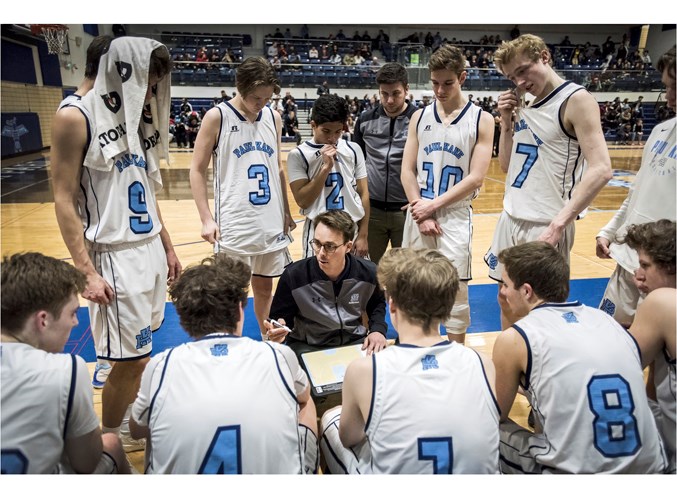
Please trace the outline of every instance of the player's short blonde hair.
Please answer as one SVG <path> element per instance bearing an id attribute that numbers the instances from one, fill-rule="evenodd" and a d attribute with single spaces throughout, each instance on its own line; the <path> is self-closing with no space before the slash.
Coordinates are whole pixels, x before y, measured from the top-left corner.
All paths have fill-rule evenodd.
<path id="1" fill-rule="evenodd" d="M 541 57 L 543 51 L 547 52 L 549 56 L 549 63 L 552 64 L 552 57 L 548 48 L 544 40 L 537 36 L 530 34 L 524 34 L 513 40 L 509 41 L 503 41 L 499 48 L 494 52 L 494 61 L 495 65 L 499 71 L 503 72 L 503 66 L 509 63 L 520 55 L 526 55 L 532 61 L 538 61 Z"/>
<path id="2" fill-rule="evenodd" d="M 458 273 L 452 262 L 437 250 L 428 249 L 394 248 L 385 253 L 379 262 L 377 274 L 379 285 L 384 289 L 386 296 L 394 302 L 400 311 L 406 315 L 408 319 L 415 323 L 419 323 L 426 332 L 439 327 L 440 323 L 446 321 L 451 313 L 459 287 Z"/>

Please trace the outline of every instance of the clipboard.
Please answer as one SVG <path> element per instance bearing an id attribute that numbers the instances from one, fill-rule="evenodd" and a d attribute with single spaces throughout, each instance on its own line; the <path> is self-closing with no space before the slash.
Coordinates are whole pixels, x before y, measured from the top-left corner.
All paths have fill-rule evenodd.
<path id="1" fill-rule="evenodd" d="M 309 376 L 313 393 L 317 396 L 326 396 L 332 394 L 341 392 L 343 381 L 347 367 L 353 360 L 366 356 L 366 351 L 362 350 L 363 344 L 351 345 L 317 351 L 309 352 L 301 354 L 301 357 Z"/>

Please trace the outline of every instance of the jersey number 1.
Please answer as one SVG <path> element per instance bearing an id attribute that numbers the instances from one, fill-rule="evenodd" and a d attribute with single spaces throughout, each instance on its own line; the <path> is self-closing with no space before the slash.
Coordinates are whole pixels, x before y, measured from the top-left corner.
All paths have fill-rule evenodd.
<path id="1" fill-rule="evenodd" d="M 441 177 L 437 195 L 442 195 L 448 190 L 451 177 L 455 178 L 452 185 L 456 185 L 463 177 L 463 170 L 461 167 L 453 166 L 444 166 L 441 172 Z M 433 162 L 422 162 L 422 169 L 427 172 L 426 183 L 426 188 L 421 188 L 420 193 L 422 198 L 431 199 L 435 199 L 434 185 Z"/>

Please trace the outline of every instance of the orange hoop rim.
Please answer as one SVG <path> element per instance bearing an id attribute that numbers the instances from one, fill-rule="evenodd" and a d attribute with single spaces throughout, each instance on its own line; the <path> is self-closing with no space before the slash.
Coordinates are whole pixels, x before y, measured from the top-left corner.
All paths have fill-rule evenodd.
<path id="1" fill-rule="evenodd" d="M 64 24 L 31 24 L 30 27 L 32 34 L 37 35 L 42 35 L 43 29 L 58 30 L 68 30 L 68 26 Z"/>

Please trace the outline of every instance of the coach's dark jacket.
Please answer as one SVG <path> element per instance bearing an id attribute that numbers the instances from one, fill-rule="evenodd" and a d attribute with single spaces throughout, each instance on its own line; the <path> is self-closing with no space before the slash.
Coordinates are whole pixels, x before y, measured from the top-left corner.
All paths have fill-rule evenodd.
<path id="1" fill-rule="evenodd" d="M 378 287 L 376 276 L 376 265 L 372 262 L 347 253 L 345 269 L 336 282 L 332 282 L 320 268 L 316 257 L 307 258 L 293 263 L 286 268 L 279 281 L 273 300 L 270 315 L 274 319 L 283 318 L 292 331 L 288 337 L 305 342 L 310 345 L 333 347 L 351 343 L 375 331 L 386 335 L 387 327 L 385 320 L 385 300 L 383 292 Z M 367 312 L 369 331 L 362 325 L 362 311 Z"/>
<path id="2" fill-rule="evenodd" d="M 408 201 L 400 180 L 401 168 L 404 149 L 407 137 L 410 118 L 417 109 L 407 101 L 405 111 L 401 114 L 394 118 L 389 117 L 385 112 L 381 104 L 361 114 L 356 123 L 353 139 L 362 149 L 365 155 L 368 185 L 371 205 L 382 210 L 400 210 Z"/>

